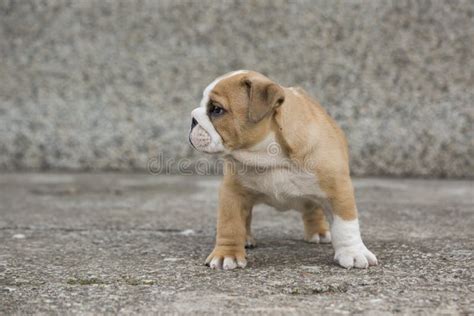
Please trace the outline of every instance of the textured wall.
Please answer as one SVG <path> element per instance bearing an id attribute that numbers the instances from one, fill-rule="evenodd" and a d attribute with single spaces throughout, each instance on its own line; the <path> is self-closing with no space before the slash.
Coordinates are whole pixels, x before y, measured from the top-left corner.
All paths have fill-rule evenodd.
<path id="1" fill-rule="evenodd" d="M 39 1 L 0 1 L 0 170 L 27 169 L 146 169 L 148 160 L 161 152 L 166 158 L 201 157 L 187 145 L 190 110 L 197 105 L 202 89 L 218 75 L 234 69 L 252 69 L 263 72 L 285 85 L 300 85 L 316 96 L 347 132 L 351 148 L 353 173 L 361 175 L 400 175 L 474 177 L 473 125 L 474 121 L 474 1 L 270 1 Z"/>

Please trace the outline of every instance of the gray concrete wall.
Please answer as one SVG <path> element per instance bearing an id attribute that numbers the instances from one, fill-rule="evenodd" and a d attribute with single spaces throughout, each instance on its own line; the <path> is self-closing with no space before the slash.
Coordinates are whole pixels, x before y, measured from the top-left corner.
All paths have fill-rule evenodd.
<path id="1" fill-rule="evenodd" d="M 244 68 L 264 72 L 283 85 L 301 85 L 319 99 L 347 133 L 351 149 L 353 173 L 360 175 L 396 175 L 474 177 L 473 125 L 474 121 L 474 1 L 247 1 L 18 1 L 0 0 L 0 170 L 43 169 L 120 169 L 147 169 L 148 161 L 159 153 L 168 158 L 202 158 L 187 145 L 189 111 L 197 105 L 202 89 L 215 77 L 227 71 Z"/>

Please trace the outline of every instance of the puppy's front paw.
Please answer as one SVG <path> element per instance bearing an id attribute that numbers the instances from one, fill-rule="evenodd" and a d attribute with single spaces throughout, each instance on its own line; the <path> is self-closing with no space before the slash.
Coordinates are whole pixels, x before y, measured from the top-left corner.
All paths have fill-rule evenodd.
<path id="1" fill-rule="evenodd" d="M 347 247 L 343 247 L 336 250 L 335 257 L 335 261 L 341 266 L 345 268 L 349 269 L 353 267 L 358 268 L 368 268 L 368 266 L 372 266 L 378 264 L 376 256 L 372 252 L 367 249 L 365 245 L 361 243 L 357 245 Z"/>
<path id="2" fill-rule="evenodd" d="M 212 253 L 207 257 L 206 261 L 206 265 L 213 269 L 218 269 L 231 270 L 239 267 L 241 268 L 245 268 L 247 264 L 246 258 L 245 249 L 234 249 L 232 250 L 226 249 L 216 246 Z"/>

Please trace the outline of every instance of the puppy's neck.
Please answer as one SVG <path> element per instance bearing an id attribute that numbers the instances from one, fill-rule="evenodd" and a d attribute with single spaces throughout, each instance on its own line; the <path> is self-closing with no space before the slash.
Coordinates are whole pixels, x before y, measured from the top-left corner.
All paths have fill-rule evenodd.
<path id="1" fill-rule="evenodd" d="M 287 160 L 284 150 L 277 140 L 276 136 L 274 131 L 270 131 L 263 140 L 249 148 L 235 150 L 229 153 L 229 157 L 236 162 L 250 167 L 263 168 L 268 168 L 281 167 L 283 162 Z"/>

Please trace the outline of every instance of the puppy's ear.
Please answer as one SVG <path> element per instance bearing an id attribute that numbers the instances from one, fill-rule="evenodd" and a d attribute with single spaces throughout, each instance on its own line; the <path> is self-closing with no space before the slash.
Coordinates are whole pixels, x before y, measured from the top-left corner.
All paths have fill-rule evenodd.
<path id="1" fill-rule="evenodd" d="M 283 89 L 277 84 L 269 80 L 244 78 L 242 82 L 247 90 L 249 99 L 248 112 L 248 117 L 251 122 L 256 123 L 261 120 L 284 102 L 285 96 Z"/>

